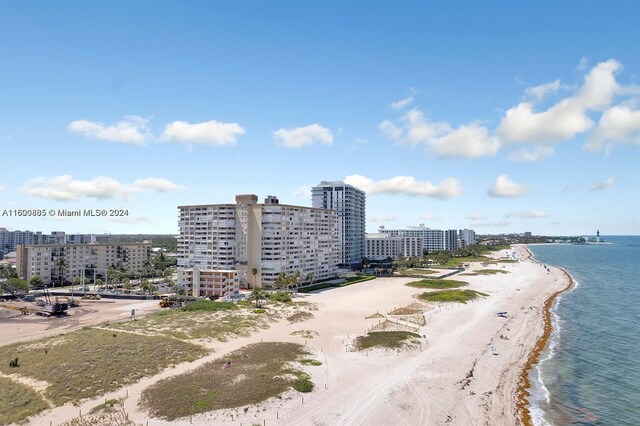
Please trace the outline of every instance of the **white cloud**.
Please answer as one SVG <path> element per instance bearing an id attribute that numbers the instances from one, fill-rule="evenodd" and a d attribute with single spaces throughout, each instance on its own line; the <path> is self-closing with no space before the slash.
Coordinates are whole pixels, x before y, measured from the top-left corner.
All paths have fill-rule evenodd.
<path id="1" fill-rule="evenodd" d="M 85 198 L 92 198 L 100 200 L 113 199 L 128 200 L 135 193 L 148 188 L 157 192 L 164 192 L 179 188 L 178 186 L 165 179 L 159 178 L 152 178 L 140 179 L 130 184 L 122 183 L 110 177 L 104 176 L 99 176 L 87 181 L 75 180 L 69 174 L 48 178 L 41 177 L 31 180 L 24 185 L 20 191 L 34 196 L 61 201 L 70 201 Z"/>
<path id="2" fill-rule="evenodd" d="M 542 159 L 553 155 L 554 151 L 554 147 L 542 145 L 543 146 L 535 146 L 530 149 L 525 148 L 521 148 L 518 150 L 511 153 L 508 157 L 508 161 L 515 162 L 523 162 L 527 163 L 536 162 Z"/>
<path id="3" fill-rule="evenodd" d="M 162 193 L 167 192 L 172 190 L 181 189 L 181 187 L 175 184 L 164 178 L 155 178 L 151 177 L 149 178 L 139 179 L 135 181 L 130 186 L 134 188 L 145 189 L 149 189 L 157 191 Z"/>
<path id="4" fill-rule="evenodd" d="M 630 105 L 617 105 L 607 110 L 601 115 L 598 126 L 591 134 L 588 143 L 584 145 L 584 148 L 591 151 L 596 151 L 601 149 L 604 142 L 633 143 L 640 144 L 640 110 L 634 110 Z"/>
<path id="5" fill-rule="evenodd" d="M 275 139 L 279 140 L 281 145 L 290 148 L 299 148 L 317 143 L 320 143 L 326 145 L 333 145 L 333 134 L 331 130 L 318 124 L 312 124 L 303 127 L 291 128 L 282 128 L 274 132 L 273 135 Z"/>
<path id="6" fill-rule="evenodd" d="M 68 130 L 86 137 L 100 139 L 114 142 L 130 144 L 143 145 L 151 136 L 147 125 L 149 120 L 142 117 L 133 115 L 124 117 L 122 120 L 111 125 L 106 125 L 102 123 L 85 120 L 79 120 L 71 122 L 68 126 Z"/>
<path id="7" fill-rule="evenodd" d="M 535 111 L 535 103 L 528 101 L 522 102 L 516 106 L 509 109 L 503 117 L 497 131 L 502 141 L 506 143 L 552 143 L 569 139 L 592 128 L 594 123 L 586 113 L 590 111 L 599 111 L 606 108 L 611 102 L 619 87 L 614 76 L 621 70 L 621 64 L 613 59 L 598 64 L 585 76 L 583 85 L 572 95 L 561 100 L 546 110 L 542 111 Z"/>
<path id="8" fill-rule="evenodd" d="M 594 183 L 591 187 L 591 191 L 595 191 L 607 189 L 611 187 L 615 184 L 615 179 L 612 177 L 610 177 L 605 180 L 606 181 Z"/>
<path id="9" fill-rule="evenodd" d="M 175 121 L 167 124 L 160 138 L 160 141 L 173 142 L 186 145 L 190 147 L 194 145 L 204 145 L 223 146 L 236 145 L 238 136 L 244 134 L 246 130 L 237 123 L 225 123 L 214 120 L 196 123 L 191 123 L 184 121 Z"/>
<path id="10" fill-rule="evenodd" d="M 345 183 L 352 185 L 365 191 L 368 195 L 379 194 L 400 194 L 412 196 L 423 196 L 441 199 L 446 199 L 460 195 L 463 191 L 462 187 L 457 179 L 453 178 L 448 178 L 435 185 L 430 182 L 421 182 L 410 176 L 398 176 L 385 180 L 375 181 L 364 176 L 358 175 L 350 175 L 345 178 Z"/>
<path id="11" fill-rule="evenodd" d="M 410 145 L 425 144 L 430 151 L 441 157 L 465 157 L 469 158 L 492 155 L 497 152 L 499 145 L 497 138 L 491 136 L 486 128 L 474 122 L 462 125 L 455 129 L 446 122 L 432 122 L 427 120 L 421 110 L 414 108 L 401 117 L 401 127 L 388 120 L 383 121 L 379 126 L 379 130 L 388 138 L 397 143 Z"/>
<path id="12" fill-rule="evenodd" d="M 397 220 L 397 216 L 389 215 L 383 215 L 379 216 L 374 216 L 369 219 L 369 222 L 391 222 Z"/>
<path id="13" fill-rule="evenodd" d="M 483 220 L 487 218 L 483 215 L 483 214 L 476 212 L 471 214 L 466 218 L 474 221 Z"/>
<path id="14" fill-rule="evenodd" d="M 420 218 L 429 221 L 437 221 L 441 219 L 439 216 L 431 212 L 428 212 L 420 216 Z"/>
<path id="15" fill-rule="evenodd" d="M 151 222 L 151 219 L 149 217 L 145 216 L 129 217 L 121 216 L 119 217 L 109 217 L 108 216 L 107 221 L 118 223 L 127 224 L 142 223 L 147 222 Z"/>
<path id="16" fill-rule="evenodd" d="M 561 84 L 559 79 L 549 83 L 543 84 L 538 86 L 530 87 L 525 90 L 525 94 L 529 96 L 534 98 L 539 101 L 548 93 L 555 93 L 561 88 Z"/>
<path id="17" fill-rule="evenodd" d="M 549 214 L 544 211 L 536 210 L 532 211 L 529 211 L 513 212 L 506 215 L 506 217 L 511 218 L 544 218 L 549 217 Z"/>
<path id="18" fill-rule="evenodd" d="M 530 192 L 529 188 L 523 185 L 516 183 L 509 179 L 508 175 L 503 174 L 503 175 L 498 176 L 496 180 L 490 189 L 489 188 L 488 194 L 493 197 L 506 198 L 512 198 L 524 195 Z"/>
<path id="19" fill-rule="evenodd" d="M 430 141 L 429 146 L 432 151 L 441 157 L 462 157 L 471 158 L 494 155 L 499 150 L 499 144 L 498 139 L 490 135 L 486 128 L 475 123 L 471 123 L 467 125 L 462 125 L 441 137 Z"/>
<path id="20" fill-rule="evenodd" d="M 414 97 L 410 96 L 409 97 L 393 102 L 389 105 L 389 107 L 395 110 L 401 110 L 410 104 L 414 101 Z"/>
<path id="21" fill-rule="evenodd" d="M 586 70 L 588 63 L 588 57 L 586 56 L 582 56 L 576 69 L 578 71 L 582 72 Z"/>
<path id="22" fill-rule="evenodd" d="M 298 188 L 291 193 L 294 195 L 299 196 L 307 198 L 311 198 L 312 193 L 311 189 L 312 190 L 311 186 L 305 185 L 303 185 Z"/>

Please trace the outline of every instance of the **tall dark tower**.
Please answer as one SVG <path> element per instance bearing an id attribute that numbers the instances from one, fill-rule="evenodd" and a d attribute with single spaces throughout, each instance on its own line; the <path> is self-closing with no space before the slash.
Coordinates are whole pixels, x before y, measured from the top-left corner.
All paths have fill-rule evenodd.
<path id="1" fill-rule="evenodd" d="M 600 232 L 601 231 L 597 230 L 597 235 L 598 239 L 600 236 Z"/>

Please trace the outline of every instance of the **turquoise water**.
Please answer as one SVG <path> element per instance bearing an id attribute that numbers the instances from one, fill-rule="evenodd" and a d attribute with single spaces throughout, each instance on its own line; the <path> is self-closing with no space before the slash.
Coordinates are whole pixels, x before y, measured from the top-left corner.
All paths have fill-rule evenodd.
<path id="1" fill-rule="evenodd" d="M 554 331 L 548 349 L 542 354 L 540 363 L 532 370 L 531 377 L 533 383 L 531 403 L 535 425 L 640 425 L 640 237 L 611 236 L 604 239 L 613 244 L 593 245 L 549 245 L 529 246 L 536 259 L 544 263 L 565 268 L 574 278 L 577 283 L 573 290 L 562 295 L 553 307 Z"/>

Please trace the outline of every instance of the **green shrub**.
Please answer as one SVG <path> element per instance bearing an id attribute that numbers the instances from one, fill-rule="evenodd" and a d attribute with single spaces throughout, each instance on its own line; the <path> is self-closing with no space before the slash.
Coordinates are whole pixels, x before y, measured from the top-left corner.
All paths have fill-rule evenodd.
<path id="1" fill-rule="evenodd" d="M 423 279 L 423 280 L 411 282 L 405 285 L 412 287 L 418 288 L 441 289 L 456 288 L 466 286 L 469 284 L 467 282 L 461 281 L 441 279 Z"/>
<path id="2" fill-rule="evenodd" d="M 277 302 L 287 303 L 292 301 L 291 297 L 289 293 L 285 291 L 277 291 L 275 292 L 274 292 L 269 295 L 269 299 L 272 301 Z"/>
<path id="3" fill-rule="evenodd" d="M 195 311 L 203 311 L 212 312 L 224 310 L 237 309 L 236 305 L 232 302 L 223 302 L 213 301 L 205 299 L 201 299 L 188 303 L 185 307 L 181 308 L 184 311 L 190 312 Z"/>
<path id="4" fill-rule="evenodd" d="M 266 310 L 262 308 L 257 308 L 259 309 L 254 309 L 252 312 L 256 314 L 261 314 L 266 312 Z"/>
<path id="5" fill-rule="evenodd" d="M 423 300 L 427 301 L 436 302 L 454 302 L 466 304 L 467 301 L 473 300 L 481 296 L 488 296 L 488 294 L 483 293 L 472 290 L 442 290 L 444 291 L 429 292 L 421 293 L 418 297 Z"/>

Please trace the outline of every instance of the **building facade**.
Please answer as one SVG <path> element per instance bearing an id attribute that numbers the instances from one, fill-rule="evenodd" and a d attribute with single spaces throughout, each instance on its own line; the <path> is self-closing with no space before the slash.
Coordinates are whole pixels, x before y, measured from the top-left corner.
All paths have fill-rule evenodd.
<path id="1" fill-rule="evenodd" d="M 303 277 L 312 274 L 315 280 L 336 276 L 338 260 L 338 214 L 331 210 L 279 204 L 277 197 L 269 196 L 260 204 L 255 194 L 237 195 L 235 204 L 222 204 L 179 206 L 178 269 L 178 283 L 186 287 L 191 287 L 195 284 L 187 278 L 188 269 L 211 270 L 235 270 L 241 287 L 272 287 L 277 277 L 282 273 L 289 275 L 299 271 Z"/>
<path id="2" fill-rule="evenodd" d="M 112 267 L 132 273 L 144 273 L 151 259 L 151 242 L 141 242 L 143 243 L 97 244 L 48 244 L 18 245 L 16 249 L 16 271 L 21 278 L 29 280 L 34 276 L 40 276 L 47 285 L 53 284 L 60 285 L 64 282 L 72 282 L 74 278 L 84 276 L 90 280 L 94 277 L 105 278 L 108 269 Z"/>
<path id="3" fill-rule="evenodd" d="M 333 181 L 323 181 L 318 185 L 312 188 L 312 204 L 314 208 L 329 209 L 338 212 L 338 229 L 340 249 L 339 259 L 340 267 L 354 269 L 359 269 L 365 255 L 366 245 L 365 239 L 366 227 L 366 197 L 365 192 L 343 182 Z"/>
<path id="4" fill-rule="evenodd" d="M 432 229 L 421 224 L 418 226 L 411 226 L 405 229 L 387 229 L 383 226 L 380 227 L 379 232 L 394 237 L 404 237 L 419 238 L 421 242 L 423 253 L 429 253 L 437 251 L 447 251 L 454 250 L 475 244 L 475 232 L 469 229 L 459 230 L 440 230 Z"/>
<path id="5" fill-rule="evenodd" d="M 191 289 L 194 296 L 226 298 L 231 298 L 239 294 L 239 283 L 237 271 L 233 270 L 188 269 L 183 269 L 182 274 L 183 286 Z"/>
<path id="6" fill-rule="evenodd" d="M 407 257 L 422 256 L 423 251 L 421 238 L 417 237 L 403 236 L 394 236 L 384 233 L 370 233 L 366 235 L 366 258 L 372 260 L 380 260 L 388 258 L 394 259 L 400 257 Z"/>

